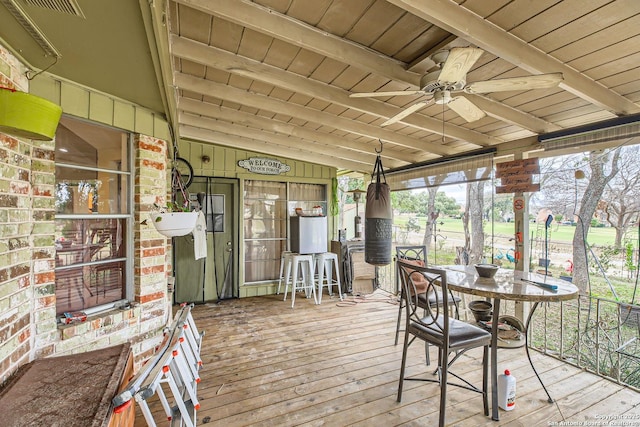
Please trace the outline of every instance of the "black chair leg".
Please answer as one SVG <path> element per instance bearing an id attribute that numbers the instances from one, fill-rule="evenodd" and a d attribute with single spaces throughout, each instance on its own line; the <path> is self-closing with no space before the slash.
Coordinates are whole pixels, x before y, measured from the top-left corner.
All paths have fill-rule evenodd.
<path id="1" fill-rule="evenodd" d="M 448 377 L 448 353 L 445 351 L 441 351 L 440 364 L 439 363 L 440 377 L 440 404 L 439 423 L 439 427 L 444 427 L 446 418 L 446 393 Z"/>
<path id="2" fill-rule="evenodd" d="M 430 364 L 430 360 L 429 347 L 429 343 L 425 341 L 425 347 L 426 365 L 429 366 Z"/>
<path id="3" fill-rule="evenodd" d="M 404 298 L 402 298 L 402 294 L 400 297 L 397 324 L 395 337 L 395 341 L 394 345 L 397 345 L 398 343 L 400 327 L 402 314 L 403 304 Z"/>
<path id="4" fill-rule="evenodd" d="M 405 371 L 406 364 L 407 352 L 409 344 L 409 334 L 405 333 L 403 348 L 403 352 L 401 365 L 399 382 L 397 398 L 397 402 L 401 402 L 403 387 Z"/>
<path id="5" fill-rule="evenodd" d="M 488 393 L 488 374 L 489 346 L 484 346 L 483 351 L 483 390 L 482 388 L 483 394 L 483 398 L 484 412 L 485 416 L 489 416 Z"/>

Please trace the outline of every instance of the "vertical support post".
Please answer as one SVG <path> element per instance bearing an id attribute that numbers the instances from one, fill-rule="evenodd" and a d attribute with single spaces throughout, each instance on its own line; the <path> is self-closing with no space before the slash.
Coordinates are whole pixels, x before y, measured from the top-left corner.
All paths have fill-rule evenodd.
<path id="1" fill-rule="evenodd" d="M 516 259 L 514 269 L 518 271 L 529 272 L 529 220 L 529 194 L 519 192 L 514 194 L 513 204 L 514 218 L 514 256 Z M 515 301 L 515 316 L 522 320 L 527 318 L 530 310 L 530 304 L 527 302 Z M 516 153 L 513 160 L 520 160 L 523 158 L 522 153 Z"/>

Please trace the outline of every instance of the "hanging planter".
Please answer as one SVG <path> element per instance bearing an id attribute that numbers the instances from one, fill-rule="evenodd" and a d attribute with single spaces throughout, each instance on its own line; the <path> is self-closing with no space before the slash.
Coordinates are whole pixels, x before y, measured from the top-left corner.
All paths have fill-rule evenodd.
<path id="1" fill-rule="evenodd" d="M 62 108 L 58 105 L 45 99 L 27 93 L 6 88 L 0 87 L 0 132 L 19 137 L 28 139 L 48 141 L 53 139 L 62 113 Z"/>
<path id="2" fill-rule="evenodd" d="M 187 235 L 193 231 L 195 227 L 198 214 L 198 212 L 194 211 L 192 212 L 154 212 L 150 213 L 151 220 L 157 231 L 161 234 L 167 237 L 174 237 Z"/>

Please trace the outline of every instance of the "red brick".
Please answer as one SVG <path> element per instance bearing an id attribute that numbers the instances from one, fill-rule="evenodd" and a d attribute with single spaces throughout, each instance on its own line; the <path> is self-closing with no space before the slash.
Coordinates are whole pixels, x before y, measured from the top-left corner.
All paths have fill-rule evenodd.
<path id="1" fill-rule="evenodd" d="M 159 248 L 146 249 L 142 251 L 142 256 L 145 257 L 149 257 L 153 256 L 164 255 L 165 251 L 163 247 Z"/>
<path id="2" fill-rule="evenodd" d="M 56 303 L 56 299 L 55 295 L 51 295 L 51 296 L 42 297 L 37 299 L 38 304 L 38 308 L 40 308 L 55 307 Z"/>
<path id="3" fill-rule="evenodd" d="M 157 292 L 152 294 L 144 295 L 137 297 L 138 302 L 142 303 L 146 303 L 164 298 L 165 293 L 161 291 L 162 292 Z"/>
<path id="4" fill-rule="evenodd" d="M 145 275 L 157 273 L 161 273 L 165 271 L 165 265 L 163 264 L 164 265 L 160 265 L 149 267 L 145 267 L 140 270 L 141 275 Z"/>
<path id="5" fill-rule="evenodd" d="M 55 272 L 53 271 L 48 271 L 50 272 L 40 273 L 34 274 L 35 283 L 37 284 L 41 284 L 50 283 L 55 281 Z"/>
<path id="6" fill-rule="evenodd" d="M 144 141 L 140 141 L 138 145 L 138 147 L 142 150 L 150 151 L 158 153 L 162 153 L 164 151 L 164 147 L 157 145 L 159 144 L 154 144 L 148 143 Z"/>
<path id="7" fill-rule="evenodd" d="M 144 159 L 142 162 L 142 167 L 145 168 L 150 168 L 162 171 L 165 170 L 166 167 L 164 162 L 160 162 L 148 160 L 149 159 Z"/>

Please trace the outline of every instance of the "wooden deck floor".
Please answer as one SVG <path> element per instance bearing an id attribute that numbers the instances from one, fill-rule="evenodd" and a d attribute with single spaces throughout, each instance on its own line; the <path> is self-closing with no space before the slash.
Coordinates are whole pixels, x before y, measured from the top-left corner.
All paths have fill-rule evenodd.
<path id="1" fill-rule="evenodd" d="M 192 313 L 199 329 L 206 332 L 202 348 L 203 367 L 198 392 L 201 408 L 197 415 L 197 425 L 234 426 L 394 426 L 398 425 L 417 426 L 437 425 L 439 389 L 435 383 L 406 382 L 402 403 L 396 403 L 396 397 L 402 345 L 393 346 L 397 306 L 385 293 L 377 293 L 356 303 L 339 305 L 325 294 L 322 305 L 316 306 L 304 298 L 298 298 L 294 309 L 279 296 L 257 297 L 196 306 Z M 478 394 L 454 387 L 448 389 L 447 424 L 464 426 L 547 426 L 562 421 L 580 422 L 570 425 L 603 425 L 603 417 L 622 416 L 619 420 L 632 423 L 614 425 L 640 425 L 640 394 L 533 350 L 532 355 L 535 364 L 556 403 L 550 405 L 521 348 L 499 350 L 499 369 L 510 369 L 517 378 L 516 408 L 511 412 L 500 411 L 501 420 L 496 422 L 483 415 L 481 398 Z M 454 371 L 476 381 L 481 380 L 480 350 L 464 356 L 454 364 Z M 408 371 L 413 374 L 431 373 L 424 363 L 424 347 L 417 343 L 412 346 L 408 359 Z M 156 420 L 162 420 L 160 405 L 155 404 Z M 140 414 L 135 425 L 146 425 Z M 432 361 L 437 356 L 432 349 Z"/>

